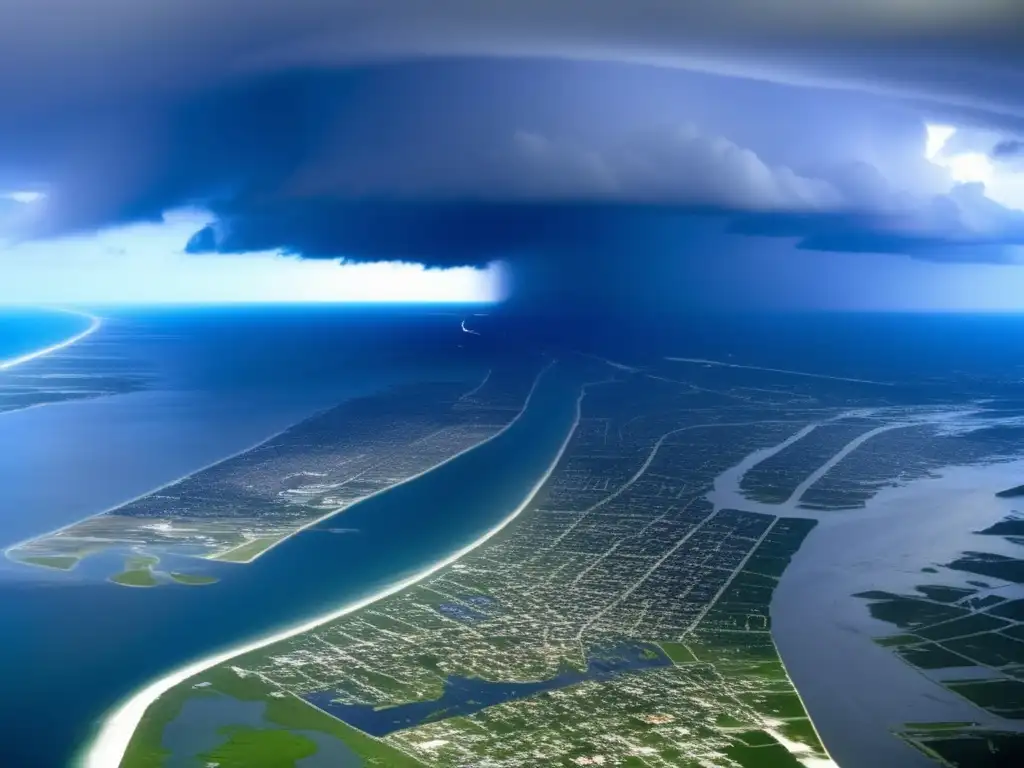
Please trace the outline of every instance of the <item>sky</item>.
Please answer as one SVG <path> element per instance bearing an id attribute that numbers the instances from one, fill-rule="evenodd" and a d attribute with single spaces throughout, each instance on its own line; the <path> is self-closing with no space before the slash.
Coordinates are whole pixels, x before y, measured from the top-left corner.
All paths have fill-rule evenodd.
<path id="1" fill-rule="evenodd" d="M 248 0 L 47 0 L 7 0 L 0 10 L 0 301 L 57 302 L 507 300 L 510 305 L 613 306 L 876 310 L 1018 310 L 1024 307 L 1024 8 L 1018 0 L 723 0 L 713 4 L 662 0 L 349 0 Z"/>

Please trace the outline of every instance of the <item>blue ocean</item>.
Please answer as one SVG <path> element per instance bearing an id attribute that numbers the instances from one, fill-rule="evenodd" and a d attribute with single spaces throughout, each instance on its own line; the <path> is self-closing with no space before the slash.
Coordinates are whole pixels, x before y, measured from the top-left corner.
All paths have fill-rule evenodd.
<path id="1" fill-rule="evenodd" d="M 544 374 L 523 417 L 502 436 L 414 482 L 348 510 L 344 524 L 359 535 L 338 535 L 328 523 L 291 538 L 251 566 L 213 565 L 220 582 L 202 589 L 132 590 L 109 584 L 89 566 L 66 575 L 5 562 L 0 567 L 0 598 L 7 628 L 0 641 L 0 673 L 6 691 L 0 702 L 0 753 L 11 766 L 70 764 L 105 712 L 144 683 L 181 664 L 368 595 L 443 558 L 472 541 L 516 508 L 550 465 L 574 423 L 582 370 L 558 365 Z M 93 344 L 106 344 L 103 358 L 117 357 L 122 371 L 133 360 L 147 385 L 139 389 L 14 410 L 0 416 L 0 539 L 4 547 L 111 507 L 256 443 L 313 412 L 346 399 L 410 381 L 460 381 L 470 388 L 484 377 L 487 361 L 465 342 L 459 310 L 278 310 L 182 310 L 106 316 Z M 53 363 L 44 358 L 29 364 L 42 370 Z M 78 355 L 101 357 L 84 346 Z"/>
<path id="2" fill-rule="evenodd" d="M 82 332 L 91 325 L 87 316 L 59 311 L 27 308 L 7 309 L 0 307 L 0 365 L 40 349 L 44 349 Z"/>
<path id="3" fill-rule="evenodd" d="M 4 548 L 117 505 L 256 443 L 324 407 L 392 386 L 416 381 L 479 382 L 495 353 L 488 339 L 548 349 L 567 362 L 576 351 L 632 365 L 655 364 L 668 355 L 715 359 L 892 383 L 892 400 L 959 402 L 982 396 L 1013 396 L 1015 371 L 1024 379 L 1024 319 L 1018 317 L 805 315 L 750 318 L 674 315 L 585 318 L 573 322 L 539 317 L 478 317 L 479 308 L 238 307 L 103 311 L 101 329 L 63 351 L 0 373 L 0 390 L 19 393 L 0 414 L 0 545 Z M 290 539 L 249 566 L 217 566 L 218 583 L 204 588 L 124 589 L 82 572 L 48 573 L 0 559 L 0 597 L 4 630 L 0 637 L 0 720 L 2 764 L 23 767 L 68 765 L 89 741 L 102 715 L 145 683 L 181 665 L 351 602 L 432 564 L 471 542 L 517 507 L 550 464 L 573 425 L 580 388 L 589 369 L 564 362 L 546 370 L 521 420 L 499 437 L 411 483 L 353 507 L 345 515 L 345 527 L 359 534 L 338 534 L 329 520 Z M 47 330 L 30 331 L 27 312 L 20 342 L 5 342 L 10 355 L 53 344 L 81 329 L 81 318 L 34 315 Z M 953 391 L 940 373 L 963 370 L 963 388 Z M 469 316 L 482 336 L 466 336 L 459 324 Z"/>

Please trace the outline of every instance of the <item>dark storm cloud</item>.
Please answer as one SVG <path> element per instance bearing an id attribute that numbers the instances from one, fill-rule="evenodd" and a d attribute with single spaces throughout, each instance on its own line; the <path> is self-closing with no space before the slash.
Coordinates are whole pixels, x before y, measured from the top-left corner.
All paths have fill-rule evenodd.
<path id="1" fill-rule="evenodd" d="M 996 158 L 1014 158 L 1024 156 L 1024 141 L 1012 139 L 999 142 L 993 149 L 991 155 Z"/>
<path id="2" fill-rule="evenodd" d="M 605 88 L 587 104 L 580 99 L 566 107 L 560 92 L 531 89 L 538 79 L 559 76 L 568 89 L 600 79 L 617 68 L 565 75 L 563 65 L 510 63 L 500 66 L 471 61 L 445 65 L 371 68 L 334 73 L 288 73 L 246 82 L 164 106 L 148 105 L 124 112 L 68 115 L 45 129 L 0 137 L 0 146 L 32 168 L 31 179 L 41 175 L 51 180 L 50 196 L 25 236 L 40 237 L 137 220 L 153 220 L 167 209 L 192 203 L 240 217 L 246 208 L 270 217 L 279 207 L 281 220 L 297 220 L 302 203 L 326 198 L 344 204 L 366 200 L 614 201 L 718 206 L 760 210 L 817 209 L 837 202 L 829 185 L 763 159 L 728 140 L 685 123 L 655 129 L 624 126 L 627 137 L 556 140 L 536 132 L 516 130 L 522 122 L 578 137 L 587 121 L 608 123 L 603 99 L 629 92 L 643 77 L 643 68 L 624 79 L 618 89 Z M 685 76 L 673 80 L 676 88 L 687 86 Z M 644 113 L 642 101 L 632 111 Z M 655 121 L 670 113 L 661 109 Z"/>
<path id="3" fill-rule="evenodd" d="M 404 177 L 406 157 L 395 164 L 376 160 L 358 173 L 349 161 L 313 165 L 316 173 L 292 175 L 290 196 L 258 199 L 250 196 L 212 205 L 219 220 L 196 235 L 188 247 L 193 253 L 282 249 L 309 257 L 357 260 L 407 259 L 439 266 L 482 264 L 497 259 L 520 259 L 539 252 L 558 259 L 585 252 L 592 258 L 623 258 L 631 261 L 693 250 L 693 221 L 741 235 L 788 239 L 802 249 L 903 254 L 932 260 L 998 262 L 1014 259 L 1009 247 L 1024 243 L 1024 213 L 1007 209 L 985 197 L 982 185 L 958 185 L 948 192 L 927 194 L 896 187 L 872 165 L 861 162 L 828 166 L 802 175 L 785 166 L 769 164 L 754 153 L 718 136 L 706 136 L 687 124 L 638 135 L 605 151 L 550 141 L 536 134 L 517 134 L 499 151 L 479 156 L 469 149 L 443 158 L 433 173 L 421 166 L 413 178 Z"/>
<path id="4" fill-rule="evenodd" d="M 714 3 L 653 0 L 407 0 L 150 0 L 144 4 L 122 0 L 5 0 L 0 15 L 0 100 L 18 109 L 65 109 L 71 102 L 90 103 L 221 83 L 243 73 L 440 55 L 547 56 L 665 63 L 762 78 L 877 88 L 1014 112 L 1023 106 L 1018 84 L 1024 11 L 1018 0 L 759 0 L 718 0 Z"/>
<path id="5" fill-rule="evenodd" d="M 972 201 L 894 187 L 876 175 L 822 168 L 830 151 L 850 158 L 879 123 L 895 151 L 871 145 L 872 158 L 896 159 L 920 151 L 920 124 L 883 119 L 877 102 L 865 110 L 853 93 L 845 112 L 828 90 L 798 98 L 796 90 L 730 79 L 625 67 L 559 65 L 470 61 L 448 66 L 425 65 L 422 59 L 454 55 L 549 57 L 658 63 L 779 82 L 819 84 L 911 96 L 942 109 L 970 110 L 978 121 L 1023 117 L 1021 5 L 1015 0 L 860 0 L 780 0 L 665 3 L 661 0 L 352 0 L 152 0 L 144 4 L 117 0 L 9 0 L 0 7 L 0 182 L 46 182 L 51 196 L 38 215 L 18 218 L 22 236 L 39 237 L 161 217 L 162 212 L 187 203 L 209 207 L 220 222 L 192 239 L 192 251 L 278 248 L 314 257 L 421 259 L 432 264 L 471 263 L 528 253 L 639 253 L 679 251 L 693 235 L 692 221 L 724 223 L 735 230 L 792 238 L 808 247 L 861 244 L 918 256 L 953 239 L 962 258 L 971 259 L 972 249 L 1017 242 L 1016 223 Z M 632 119 L 627 138 L 597 134 Z M 671 126 L 633 136 L 642 119 Z M 420 62 L 404 66 L 366 66 L 400 59 Z M 901 179 L 927 174 L 897 167 Z"/>
<path id="6" fill-rule="evenodd" d="M 427 202 L 311 200 L 262 208 L 219 209 L 219 221 L 197 232 L 188 245 L 190 253 L 240 253 L 281 248 L 311 258 L 343 258 L 350 261 L 415 261 L 438 267 L 481 265 L 497 260 L 518 261 L 555 260 L 571 264 L 579 275 L 602 263 L 618 262 L 636 265 L 699 253 L 704 234 L 719 233 L 789 240 L 802 250 L 905 255 L 928 260 L 1003 263 L 1015 259 L 1010 247 L 1024 244 L 1024 214 L 1008 211 L 984 198 L 978 185 L 962 185 L 949 194 L 918 202 L 915 207 L 833 212 L 746 211 L 709 205 L 667 205 L 608 202 Z M 702 254 L 702 258 L 715 259 L 716 254 Z"/>

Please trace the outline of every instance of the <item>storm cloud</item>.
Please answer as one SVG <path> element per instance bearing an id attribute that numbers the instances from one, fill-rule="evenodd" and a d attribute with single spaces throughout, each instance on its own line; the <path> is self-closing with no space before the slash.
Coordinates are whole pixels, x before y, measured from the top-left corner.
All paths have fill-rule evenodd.
<path id="1" fill-rule="evenodd" d="M 208 209 L 217 221 L 194 235 L 187 248 L 194 253 L 278 250 L 314 258 L 413 260 L 437 266 L 507 260 L 614 258 L 634 260 L 691 250 L 698 231 L 789 241 L 799 249 L 903 254 L 922 259 L 1003 262 L 1024 239 L 1020 213 L 991 202 L 977 186 L 955 185 L 922 159 L 923 116 L 953 116 L 1007 129 L 1024 126 L 1024 7 L 1014 0 L 864 0 L 858 3 L 800 0 L 666 4 L 657 0 L 440 0 L 277 1 L 155 0 L 149 3 L 10 0 L 0 10 L 0 189 L 44 189 L 46 202 L 0 210 L 6 236 L 32 240 L 159 218 L 182 205 Z"/>
<path id="2" fill-rule="evenodd" d="M 993 157 L 1000 158 L 1014 158 L 1024 156 L 1024 141 L 1013 139 L 1007 139 L 996 144 L 992 151 Z"/>
<path id="3" fill-rule="evenodd" d="M 1020 113 L 1024 98 L 1016 86 L 1022 57 L 1021 34 L 1024 8 L 1015 0 L 867 0 L 851 3 L 840 0 L 720 0 L 715 3 L 601 0 L 362 0 L 340 3 L 329 0 L 153 0 L 144 4 L 115 0 L 49 0 L 7 0 L 0 11 L 0 98 L 28 110 L 65 109 L 71 102 L 90 103 L 220 85 L 242 75 L 293 68 L 325 67 L 433 56 L 569 57 L 665 64 L 727 74 L 795 82 L 877 89 Z"/>

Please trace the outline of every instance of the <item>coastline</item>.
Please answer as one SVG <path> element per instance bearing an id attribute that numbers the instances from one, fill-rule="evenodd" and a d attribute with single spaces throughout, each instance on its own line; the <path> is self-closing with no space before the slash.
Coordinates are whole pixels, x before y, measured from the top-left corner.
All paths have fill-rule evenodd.
<path id="1" fill-rule="evenodd" d="M 356 611 L 401 591 L 413 585 L 457 561 L 485 543 L 503 530 L 527 508 L 550 478 L 563 456 L 580 423 L 583 401 L 589 386 L 600 382 L 583 383 L 576 400 L 575 417 L 550 465 L 527 492 L 522 501 L 504 518 L 477 539 L 427 568 L 398 581 L 377 593 L 355 601 L 328 613 L 244 644 L 227 651 L 220 652 L 179 668 L 151 683 L 117 706 L 103 719 L 96 735 L 75 760 L 73 764 L 86 768 L 115 768 L 119 765 L 136 730 L 146 711 L 162 694 L 193 676 L 238 656 L 289 638 Z"/>
<path id="2" fill-rule="evenodd" d="M 89 313 L 71 309 L 57 308 L 46 308 L 52 311 L 75 315 L 90 320 L 90 325 L 84 330 L 55 344 L 12 358 L 0 361 L 0 371 L 9 370 L 17 366 L 48 355 L 71 346 L 96 332 L 103 325 L 100 317 Z"/>
<path id="3" fill-rule="evenodd" d="M 1013 500 L 996 498 L 993 491 L 1024 471 L 1024 457 L 943 467 L 932 474 L 880 490 L 864 508 L 843 516 L 824 515 L 780 580 L 771 608 L 773 635 L 782 660 L 827 750 L 842 764 L 855 762 L 854 756 L 881 768 L 926 768 L 934 763 L 892 734 L 911 722 L 978 722 L 999 729 L 1000 722 L 921 673 L 873 640 L 891 628 L 873 618 L 855 594 L 871 588 L 912 594 L 917 585 L 933 581 L 921 568 L 942 567 L 966 551 L 983 545 L 973 540 L 975 531 L 1001 519 L 1013 509 Z M 940 582 L 964 586 L 971 575 L 943 569 Z M 825 680 L 820 669 L 834 670 Z M 833 695 L 836 689 L 844 691 L 843 698 Z"/>
<path id="4" fill-rule="evenodd" d="M 217 459 L 187 473 L 146 491 L 134 497 L 59 527 L 27 538 L 5 547 L 2 554 L 13 563 L 26 564 L 10 555 L 11 551 L 37 540 L 54 535 L 94 518 L 110 513 L 126 505 L 168 488 L 187 479 L 192 476 L 245 453 L 255 449 L 267 442 L 283 434 L 295 424 L 290 424 L 284 428 L 256 442 L 230 454 Z M 54 404 L 41 404 L 33 407 L 40 407 Z M 313 412 L 312 416 L 319 412 Z"/>
<path id="5" fill-rule="evenodd" d="M 219 553 L 219 556 L 210 556 L 203 558 L 217 562 L 233 562 L 237 564 L 250 564 L 263 555 L 300 533 L 346 511 L 356 505 L 369 500 L 415 480 L 490 442 L 503 434 L 519 421 L 527 409 L 541 378 L 558 361 L 554 358 L 539 371 L 521 408 L 514 418 L 492 435 L 474 444 L 463 449 L 444 460 L 430 467 L 389 486 L 378 490 L 347 505 L 330 511 L 322 516 L 310 521 L 261 550 L 248 560 L 228 561 L 219 558 L 227 552 Z M 491 375 L 489 371 L 484 381 Z M 484 385 L 480 384 L 477 389 Z"/>
<path id="6" fill-rule="evenodd" d="M 51 530 L 40 533 L 14 543 L 4 548 L 2 552 L 5 559 L 18 564 L 38 567 L 10 555 L 12 551 L 38 540 L 58 534 L 84 522 L 116 511 L 122 507 L 171 487 L 197 474 L 256 449 L 282 435 L 302 421 L 301 419 L 251 444 L 239 449 L 128 499 L 94 513 Z M 219 556 L 231 550 L 208 556 L 195 556 L 199 560 L 208 560 L 212 562 L 243 565 L 250 564 L 277 545 L 289 539 L 301 531 L 351 507 L 351 505 L 337 509 L 286 535 L 273 545 L 260 551 L 248 560 L 222 560 Z M 449 459 L 413 476 L 361 499 L 358 503 L 418 477 L 446 463 Z M 329 406 L 314 411 L 304 418 L 312 418 L 337 406 Z M 484 443 L 502 433 L 498 433 L 460 452 L 457 456 Z M 555 360 L 539 372 L 534 384 L 534 389 L 541 376 Z M 532 388 L 516 420 L 525 408 L 533 392 Z M 514 418 L 502 431 L 515 422 Z"/>

